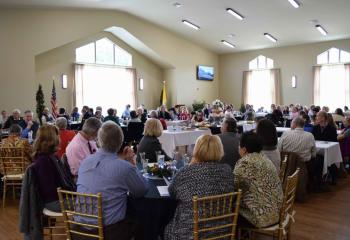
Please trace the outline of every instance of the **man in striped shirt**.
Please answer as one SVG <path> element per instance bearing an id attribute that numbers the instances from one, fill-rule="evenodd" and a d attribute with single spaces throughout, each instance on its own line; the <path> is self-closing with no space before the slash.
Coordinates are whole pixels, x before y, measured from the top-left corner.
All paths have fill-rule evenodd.
<path id="1" fill-rule="evenodd" d="M 310 133 L 304 131 L 304 127 L 305 121 L 300 117 L 296 117 L 298 118 L 294 118 L 291 124 L 291 131 L 284 132 L 279 141 L 278 146 L 279 151 L 290 152 L 296 153 L 305 163 L 311 160 L 311 158 L 316 156 L 316 149 L 314 136 Z"/>

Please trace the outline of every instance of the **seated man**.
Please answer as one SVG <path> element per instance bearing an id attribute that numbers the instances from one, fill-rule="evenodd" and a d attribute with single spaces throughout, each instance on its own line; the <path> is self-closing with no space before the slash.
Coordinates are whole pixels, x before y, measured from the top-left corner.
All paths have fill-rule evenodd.
<path id="1" fill-rule="evenodd" d="M 105 117 L 103 121 L 105 122 L 110 121 L 112 121 L 119 125 L 120 125 L 119 118 L 116 114 L 117 114 L 117 110 L 112 108 L 109 108 L 107 111 L 108 116 Z"/>
<path id="2" fill-rule="evenodd" d="M 224 155 L 221 161 L 221 163 L 225 163 L 229 165 L 233 169 L 238 159 L 240 158 L 238 150 L 239 142 L 239 138 L 237 135 L 236 125 L 236 121 L 232 118 L 225 118 L 221 126 L 221 134 L 218 135 L 219 139 L 220 138 L 223 145 L 224 151 Z"/>
<path id="3" fill-rule="evenodd" d="M 316 156 L 316 149 L 314 136 L 310 133 L 304 131 L 304 126 L 305 122 L 300 116 L 292 120 L 291 127 L 292 131 L 288 131 L 284 132 L 280 139 L 278 144 L 278 148 L 280 152 L 292 152 L 298 154 L 298 155 L 302 161 L 307 162 L 311 160 L 311 158 Z"/>
<path id="4" fill-rule="evenodd" d="M 94 117 L 90 117 L 92 118 L 87 119 L 84 124 L 82 129 L 73 139 L 68 145 L 66 149 L 66 153 L 71 172 L 75 177 L 78 172 L 81 163 L 87 156 L 96 152 L 97 148 L 95 140 L 97 136 L 97 133 L 102 124 L 100 120 Z"/>
<path id="5" fill-rule="evenodd" d="M 2 127 L 3 129 L 7 129 L 11 127 L 11 125 L 15 124 L 22 125 L 24 124 L 24 120 L 20 117 L 20 110 L 16 109 L 14 109 L 13 112 L 12 116 L 9 117 L 3 125 Z"/>
<path id="6" fill-rule="evenodd" d="M 26 138 L 28 139 L 30 143 L 36 138 L 36 134 L 39 128 L 39 123 L 33 120 L 33 112 L 29 110 L 27 110 L 23 113 L 25 114 L 23 123 L 22 121 L 20 125 L 21 126 L 23 130 L 21 136 L 22 138 Z M 30 133 L 31 131 L 31 135 L 30 137 Z"/>
<path id="7" fill-rule="evenodd" d="M 136 233 L 141 234 L 136 228 L 136 224 L 132 223 L 126 215 L 127 203 L 127 198 L 128 194 L 132 196 L 139 197 L 143 196 L 147 191 L 147 183 L 140 173 L 137 169 L 133 151 L 129 148 L 120 157 L 117 154 L 123 142 L 123 134 L 121 128 L 113 122 L 105 122 L 98 132 L 98 140 L 101 148 L 94 154 L 87 157 L 82 163 L 79 170 L 77 185 L 77 192 L 95 194 L 102 193 L 102 203 L 103 219 L 105 239 L 130 240 Z M 91 218 L 87 219 L 79 216 L 76 220 L 83 223 L 91 223 Z M 94 223 L 97 224 L 97 218 Z"/>

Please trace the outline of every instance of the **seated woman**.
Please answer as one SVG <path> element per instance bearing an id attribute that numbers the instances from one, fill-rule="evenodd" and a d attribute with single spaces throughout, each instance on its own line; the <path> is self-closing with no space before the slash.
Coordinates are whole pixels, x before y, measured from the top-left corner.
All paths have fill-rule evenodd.
<path id="1" fill-rule="evenodd" d="M 119 125 L 120 125 L 119 118 L 120 117 L 116 116 L 117 112 L 115 109 L 111 108 L 110 107 L 107 111 L 108 117 L 107 115 L 104 119 L 104 122 L 108 121 L 112 121 Z"/>
<path id="2" fill-rule="evenodd" d="M 197 196 L 201 197 L 222 194 L 232 192 L 234 191 L 233 182 L 234 178 L 230 165 L 219 163 L 224 153 L 222 144 L 220 138 L 214 135 L 203 135 L 197 139 L 193 153 L 193 157 L 190 164 L 179 171 L 172 182 L 169 187 L 169 192 L 172 197 L 178 200 L 178 204 L 173 218 L 167 226 L 165 230 L 165 239 L 193 239 L 193 205 L 192 200 L 193 196 Z"/>
<path id="3" fill-rule="evenodd" d="M 192 121 L 193 122 L 197 122 L 197 123 L 205 121 L 204 115 L 202 111 L 197 111 L 195 115 L 193 116 Z"/>
<path id="4" fill-rule="evenodd" d="M 281 160 L 280 153 L 277 147 L 278 141 L 277 133 L 276 128 L 273 122 L 269 120 L 265 119 L 259 121 L 256 128 L 256 132 L 258 136 L 260 136 L 263 142 L 263 149 L 261 152 L 267 156 L 272 162 L 275 166 L 278 173 L 280 169 L 280 164 Z"/>
<path id="5" fill-rule="evenodd" d="M 349 160 L 350 154 L 350 117 L 348 116 L 344 119 L 343 123 L 344 127 L 345 127 L 337 137 L 337 139 L 339 142 L 343 159 L 346 164 Z"/>
<path id="6" fill-rule="evenodd" d="M 59 145 L 59 139 L 58 130 L 55 126 L 51 125 L 45 125 L 38 129 L 37 137 L 34 143 L 34 166 L 33 164 L 34 171 L 37 177 L 39 192 L 40 197 L 43 203 L 45 208 L 55 212 L 60 212 L 60 204 L 58 199 L 57 188 L 61 187 L 61 179 L 58 171 L 55 165 L 54 161 L 57 161 L 55 154 L 57 152 Z"/>
<path id="7" fill-rule="evenodd" d="M 242 194 L 241 205 L 240 205 L 238 225 L 247 227 L 252 225 L 258 228 L 266 227 L 275 224 L 279 221 L 279 214 L 283 199 L 283 195 L 281 183 L 278 174 L 274 165 L 261 151 L 263 148 L 263 140 L 256 134 L 252 132 L 247 132 L 242 135 L 240 142 L 239 151 L 241 158 L 236 164 L 234 171 L 234 181 L 235 189 L 242 189 Z"/>
<path id="8" fill-rule="evenodd" d="M 65 154 L 66 150 L 67 145 L 68 147 L 69 142 L 71 142 L 75 135 L 75 132 L 72 130 L 67 130 L 67 119 L 64 117 L 60 117 L 56 119 L 56 125 L 59 130 L 59 136 L 60 140 L 59 149 L 56 154 L 59 159 L 61 159 L 63 154 Z"/>
<path id="9" fill-rule="evenodd" d="M 181 120 L 190 120 L 190 114 L 186 106 L 181 106 L 180 111 L 180 113 L 178 119 Z"/>
<path id="10" fill-rule="evenodd" d="M 146 157 L 149 161 L 150 162 L 157 162 L 157 159 L 156 152 L 160 151 L 162 155 L 166 156 L 165 157 L 165 161 L 169 161 L 171 159 L 164 151 L 158 139 L 158 137 L 162 135 L 163 129 L 163 128 L 159 120 L 154 118 L 151 118 L 146 121 L 144 129 L 144 135 L 141 140 L 138 147 L 137 152 L 138 154 L 144 152 Z"/>
<path id="11" fill-rule="evenodd" d="M 13 147 L 23 147 L 24 149 L 24 154 L 26 161 L 27 165 L 28 164 L 32 162 L 32 158 L 31 156 L 32 152 L 32 148 L 28 141 L 28 139 L 24 139 L 19 136 L 21 136 L 22 128 L 17 124 L 13 124 L 9 129 L 9 134 L 8 138 L 3 139 L 0 145 L 2 147 L 0 148 Z"/>

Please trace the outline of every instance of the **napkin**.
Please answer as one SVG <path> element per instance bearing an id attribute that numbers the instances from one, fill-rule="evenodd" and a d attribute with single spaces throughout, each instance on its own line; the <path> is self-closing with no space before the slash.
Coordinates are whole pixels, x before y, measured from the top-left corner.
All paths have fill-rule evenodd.
<path id="1" fill-rule="evenodd" d="M 168 186 L 157 186 L 158 191 L 161 197 L 162 196 L 170 196 L 168 189 Z"/>

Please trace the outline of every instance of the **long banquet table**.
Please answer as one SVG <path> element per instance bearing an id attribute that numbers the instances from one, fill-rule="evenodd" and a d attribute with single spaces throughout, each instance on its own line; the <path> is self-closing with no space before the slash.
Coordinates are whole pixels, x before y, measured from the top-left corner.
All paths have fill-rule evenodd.
<path id="1" fill-rule="evenodd" d="M 175 131 L 168 130 L 164 130 L 162 134 L 158 139 L 162 145 L 163 150 L 167 153 L 168 156 L 172 156 L 173 151 L 179 146 L 188 146 L 194 144 L 198 137 L 202 135 L 210 135 L 211 133 L 210 129 L 203 130 L 201 129 L 193 129 L 189 130 Z"/>

